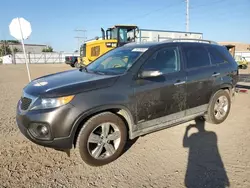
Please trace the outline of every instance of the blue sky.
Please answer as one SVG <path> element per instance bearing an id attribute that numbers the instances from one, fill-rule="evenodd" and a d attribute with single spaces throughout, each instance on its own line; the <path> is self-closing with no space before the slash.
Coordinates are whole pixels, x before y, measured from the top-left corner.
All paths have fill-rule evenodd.
<path id="1" fill-rule="evenodd" d="M 135 24 L 144 29 L 157 29 L 185 31 L 185 15 L 186 5 L 185 0 L 106 0 L 72 0 L 68 1 L 64 0 L 45 0 L 41 1 L 27 0 L 10 0 L 1 2 L 0 21 L 0 39 L 14 39 L 10 36 L 8 26 L 12 19 L 16 17 L 23 17 L 31 22 L 33 33 L 25 43 L 38 43 L 51 45 L 57 51 L 65 51 L 69 52 L 77 49 L 77 42 L 76 35 L 82 35 L 81 31 L 76 34 L 75 29 L 86 29 L 88 39 L 101 35 L 100 27 L 106 28 L 116 24 Z M 250 0 L 190 0 L 190 31 L 202 32 L 205 39 L 220 41 L 230 41 L 250 43 Z"/>

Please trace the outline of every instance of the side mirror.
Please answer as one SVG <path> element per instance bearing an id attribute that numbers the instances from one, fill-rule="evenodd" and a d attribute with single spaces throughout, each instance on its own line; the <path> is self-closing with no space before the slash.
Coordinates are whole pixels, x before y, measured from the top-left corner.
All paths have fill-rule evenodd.
<path id="1" fill-rule="evenodd" d="M 163 75 L 163 73 L 157 70 L 144 70 L 146 71 L 142 71 L 138 76 L 140 78 L 147 78 L 154 77 L 158 77 L 162 75 Z"/>

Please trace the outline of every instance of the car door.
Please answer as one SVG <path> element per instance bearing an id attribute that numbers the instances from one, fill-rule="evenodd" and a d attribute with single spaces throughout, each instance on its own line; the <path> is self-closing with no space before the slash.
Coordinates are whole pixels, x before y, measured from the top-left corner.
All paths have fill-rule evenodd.
<path id="1" fill-rule="evenodd" d="M 210 58 L 211 62 L 212 65 L 216 66 L 216 69 L 215 74 L 217 75 L 216 78 L 216 82 L 218 85 L 222 84 L 223 81 L 223 77 L 228 76 L 231 74 L 231 69 L 230 62 L 229 64 L 227 58 L 225 58 L 223 52 L 220 51 L 220 49 L 223 50 L 223 48 L 218 46 L 207 46 L 206 48 L 209 53 Z M 225 51 L 227 52 L 226 48 Z M 217 89 L 216 87 L 215 89 Z M 230 56 L 230 53 L 229 54 Z"/>
<path id="2" fill-rule="evenodd" d="M 218 75 L 219 77 L 219 72 L 217 65 L 211 63 L 209 55 L 207 50 L 204 46 L 204 44 L 187 44 L 182 46 L 182 50 L 185 57 L 185 63 L 187 75 L 187 106 L 186 115 L 190 115 L 202 112 L 206 110 L 211 96 L 213 91 L 213 88 L 215 84 L 215 80 Z"/>
<path id="3" fill-rule="evenodd" d="M 183 70 L 182 60 L 178 46 L 172 45 L 174 46 L 164 47 L 154 52 L 154 53 L 142 66 L 138 73 L 149 70 L 155 70 L 161 72 L 162 74 L 158 76 L 152 77 L 142 78 L 138 78 L 135 80 L 134 87 L 136 100 L 137 114 L 137 123 L 147 122 L 151 120 L 155 120 L 162 119 L 157 123 L 168 121 L 179 118 L 184 116 L 185 112 L 186 98 L 186 74 Z"/>

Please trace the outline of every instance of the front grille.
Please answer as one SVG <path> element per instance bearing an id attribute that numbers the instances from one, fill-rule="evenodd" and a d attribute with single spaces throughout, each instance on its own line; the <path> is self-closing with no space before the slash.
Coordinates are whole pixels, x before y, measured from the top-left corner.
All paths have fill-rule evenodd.
<path id="1" fill-rule="evenodd" d="M 21 105 L 20 103 L 21 106 L 22 111 L 23 110 L 27 110 L 32 102 L 32 99 L 26 97 L 22 97 L 21 100 Z"/>
<path id="2" fill-rule="evenodd" d="M 81 58 L 82 57 L 86 57 L 86 44 L 84 44 L 81 46 L 80 53 Z"/>

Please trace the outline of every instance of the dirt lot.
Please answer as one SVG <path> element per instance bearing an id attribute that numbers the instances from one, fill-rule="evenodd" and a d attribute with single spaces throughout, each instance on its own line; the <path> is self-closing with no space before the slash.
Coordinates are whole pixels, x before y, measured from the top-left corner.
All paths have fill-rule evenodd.
<path id="1" fill-rule="evenodd" d="M 70 158 L 64 153 L 36 145 L 26 139 L 19 131 L 16 125 L 15 118 L 15 112 L 16 104 L 21 94 L 22 89 L 27 83 L 27 77 L 24 65 L 10 65 L 6 66 L 0 65 L 0 119 L 0 187 L 16 187 L 21 188 L 36 187 L 171 187 L 178 188 L 187 185 L 191 187 L 225 187 L 230 184 L 230 187 L 245 188 L 250 187 L 250 100 L 250 94 L 237 94 L 228 118 L 222 125 L 215 125 L 205 124 L 206 131 L 198 131 L 194 126 L 188 131 L 188 137 L 184 135 L 188 127 L 196 123 L 193 121 L 139 138 L 136 142 L 132 142 L 127 146 L 128 150 L 118 159 L 114 162 L 106 166 L 100 167 L 91 167 L 78 160 L 73 152 Z M 71 68 L 66 65 L 32 65 L 31 68 L 32 77 L 34 78 L 42 75 L 69 69 Z M 198 122 L 198 127 L 203 127 L 202 122 Z M 244 73 L 249 74 L 250 70 L 245 70 Z"/>

